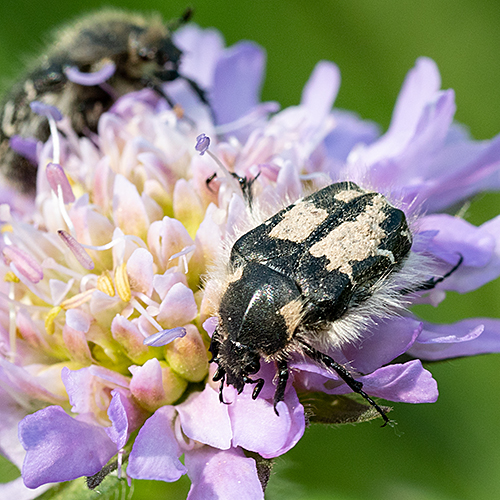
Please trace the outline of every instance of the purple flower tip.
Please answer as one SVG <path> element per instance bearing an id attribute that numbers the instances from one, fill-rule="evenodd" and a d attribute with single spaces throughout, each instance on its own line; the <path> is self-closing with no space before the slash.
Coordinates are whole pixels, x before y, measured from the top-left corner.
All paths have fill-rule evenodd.
<path id="1" fill-rule="evenodd" d="M 85 86 L 93 86 L 102 84 L 108 80 L 115 72 L 117 66 L 112 62 L 108 62 L 98 71 L 90 73 L 82 72 L 75 66 L 66 68 L 64 72 L 69 80 L 74 83 Z"/>
<path id="2" fill-rule="evenodd" d="M 90 257 L 85 250 L 77 240 L 67 232 L 63 230 L 59 230 L 58 233 L 63 241 L 71 251 L 78 261 L 85 269 L 90 270 L 94 270 L 94 263 Z"/>
<path id="3" fill-rule="evenodd" d="M 18 135 L 14 135 L 10 138 L 9 143 L 10 147 L 16 152 L 31 162 L 36 165 L 38 163 L 37 152 L 37 147 L 38 141 L 33 138 L 24 138 Z"/>
<path id="4" fill-rule="evenodd" d="M 163 330 L 146 338 L 143 343 L 149 346 L 157 347 L 166 345 L 171 342 L 177 338 L 181 338 L 185 336 L 187 332 L 185 328 L 181 327 L 177 327 L 172 329 Z"/>
<path id="5" fill-rule="evenodd" d="M 45 116 L 48 118 L 52 118 L 56 121 L 62 120 L 63 116 L 61 112 L 57 107 L 43 103 L 39 101 L 33 101 L 30 103 L 30 107 L 33 112 L 39 115 Z"/>
<path id="6" fill-rule="evenodd" d="M 209 317 L 203 324 L 203 329 L 207 332 L 210 337 L 211 338 L 218 324 L 218 318 L 216 317 Z"/>
<path id="7" fill-rule="evenodd" d="M 4 259 L 7 264 L 13 263 L 21 274 L 30 281 L 35 284 L 43 279 L 43 270 L 39 263 L 28 253 L 12 245 L 6 245 L 2 251 Z"/>
<path id="8" fill-rule="evenodd" d="M 75 201 L 75 197 L 70 184 L 66 175 L 63 169 L 59 164 L 53 163 L 48 163 L 46 169 L 46 173 L 49 184 L 52 190 L 57 194 L 58 192 L 58 186 L 61 186 L 62 194 L 64 203 L 71 203 Z"/>
<path id="9" fill-rule="evenodd" d="M 210 145 L 210 138 L 204 134 L 200 134 L 197 138 L 197 142 L 195 147 L 196 151 L 197 151 L 202 155 L 207 151 Z"/>

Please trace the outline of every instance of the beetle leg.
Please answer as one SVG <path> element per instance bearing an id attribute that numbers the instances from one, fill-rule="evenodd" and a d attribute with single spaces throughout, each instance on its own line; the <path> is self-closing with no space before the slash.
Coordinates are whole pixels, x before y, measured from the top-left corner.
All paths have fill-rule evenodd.
<path id="1" fill-rule="evenodd" d="M 283 401 L 288 378 L 289 374 L 288 365 L 286 361 L 281 360 L 277 362 L 278 373 L 278 383 L 274 397 L 274 410 L 277 416 L 279 416 L 279 412 L 277 410 L 277 406 L 278 402 Z"/>
<path id="2" fill-rule="evenodd" d="M 252 394 L 252 399 L 255 400 L 258 396 L 264 386 L 265 380 L 261 378 L 254 380 L 250 378 L 247 376 L 245 376 L 244 379 L 245 384 L 256 384 Z"/>
<path id="3" fill-rule="evenodd" d="M 363 384 L 353 378 L 353 377 L 346 368 L 336 362 L 329 356 L 318 351 L 304 342 L 300 342 L 306 354 L 315 361 L 336 372 L 339 377 L 352 389 L 352 391 L 360 395 L 377 410 L 384 420 L 384 426 L 389 423 L 389 419 L 383 409 L 369 396 L 362 390 Z"/>
<path id="4" fill-rule="evenodd" d="M 254 389 L 252 394 L 252 398 L 253 400 L 257 399 L 257 398 L 261 391 L 263 387 L 265 382 L 264 379 L 261 378 L 256 381 L 255 380 L 256 385 Z"/>
<path id="5" fill-rule="evenodd" d="M 459 259 L 457 263 L 447 272 L 442 276 L 437 278 L 435 277 L 431 278 L 423 283 L 419 285 L 414 288 L 410 288 L 402 290 L 400 294 L 405 295 L 417 292 L 431 290 L 436 287 L 436 285 L 442 282 L 450 276 L 460 267 L 464 260 L 463 256 L 459 253 Z"/>

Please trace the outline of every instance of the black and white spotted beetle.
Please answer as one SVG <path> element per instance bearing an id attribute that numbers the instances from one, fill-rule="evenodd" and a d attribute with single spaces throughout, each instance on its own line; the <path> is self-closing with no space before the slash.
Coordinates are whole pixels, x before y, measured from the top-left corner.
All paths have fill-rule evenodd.
<path id="1" fill-rule="evenodd" d="M 438 279 L 424 279 L 428 269 L 420 257 L 410 252 L 412 235 L 403 212 L 390 204 L 381 194 L 364 190 L 350 181 L 330 185 L 294 203 L 243 235 L 232 245 L 227 266 L 214 279 L 219 281 L 218 298 L 218 325 L 212 337 L 210 348 L 212 361 L 219 365 L 212 380 L 220 382 L 219 396 L 222 403 L 224 382 L 234 386 L 240 394 L 246 384 L 255 384 L 252 398 L 257 399 L 265 380 L 250 378 L 260 370 L 260 358 L 277 364 L 277 386 L 274 397 L 274 407 L 283 400 L 289 372 L 288 365 L 291 354 L 299 353 L 336 372 L 352 390 L 367 400 L 388 423 L 387 415 L 362 389 L 362 383 L 356 381 L 346 368 L 321 351 L 321 347 L 341 346 L 358 338 L 362 330 L 375 318 L 387 317 L 401 311 L 407 303 L 405 296 L 412 292 L 432 288 L 455 270 L 461 262 L 449 273 Z"/>

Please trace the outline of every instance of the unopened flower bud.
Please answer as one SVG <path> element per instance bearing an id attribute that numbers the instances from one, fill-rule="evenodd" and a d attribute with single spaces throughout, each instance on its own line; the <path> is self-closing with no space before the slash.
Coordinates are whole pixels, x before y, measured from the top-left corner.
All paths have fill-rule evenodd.
<path id="1" fill-rule="evenodd" d="M 140 332 L 138 327 L 133 323 L 124 317 L 118 314 L 113 320 L 111 326 L 111 332 L 114 339 L 119 342 L 126 355 L 133 361 L 138 364 L 142 364 L 146 362 L 151 356 L 150 356 L 148 347 L 143 344 L 144 337 Z"/>
<path id="2" fill-rule="evenodd" d="M 184 337 L 175 339 L 174 341 L 165 346 L 165 356 L 170 366 L 185 379 L 191 382 L 198 382 L 204 379 L 208 371 L 208 362 L 207 351 L 200 334 L 196 326 L 189 324 L 184 327 L 187 333 Z"/>
<path id="3" fill-rule="evenodd" d="M 187 386 L 187 381 L 180 376 L 165 362 L 155 358 L 149 360 L 142 366 L 134 366 L 129 368 L 133 375 L 130 385 L 130 391 L 138 403 L 148 411 L 153 412 L 162 406 L 171 404 L 178 400 L 183 393 Z"/>

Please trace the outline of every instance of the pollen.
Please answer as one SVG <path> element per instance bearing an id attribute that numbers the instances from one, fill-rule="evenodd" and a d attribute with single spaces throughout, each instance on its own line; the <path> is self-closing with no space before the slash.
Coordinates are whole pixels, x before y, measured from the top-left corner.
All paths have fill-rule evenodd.
<path id="1" fill-rule="evenodd" d="M 13 228 L 11 224 L 4 224 L 1 229 L 0 232 L 2 233 L 13 232 Z"/>
<path id="2" fill-rule="evenodd" d="M 129 302 L 131 299 L 131 292 L 130 285 L 126 269 L 126 263 L 122 263 L 116 268 L 115 273 L 115 284 L 117 292 L 120 298 L 125 302 Z"/>
<path id="3" fill-rule="evenodd" d="M 11 271 L 9 271 L 5 274 L 4 279 L 5 282 L 19 283 L 20 281 L 18 277 Z"/>
<path id="4" fill-rule="evenodd" d="M 111 297 L 115 297 L 115 291 L 112 279 L 111 278 L 108 271 L 107 271 L 97 278 L 97 289 Z"/>
<path id="5" fill-rule="evenodd" d="M 55 331 L 55 320 L 56 318 L 63 308 L 60 306 L 56 306 L 51 309 L 47 315 L 45 319 L 45 329 L 48 335 L 53 335 Z"/>
<path id="6" fill-rule="evenodd" d="M 178 104 L 175 104 L 173 110 L 176 116 L 179 120 L 183 118 L 185 113 L 183 107 Z"/>

